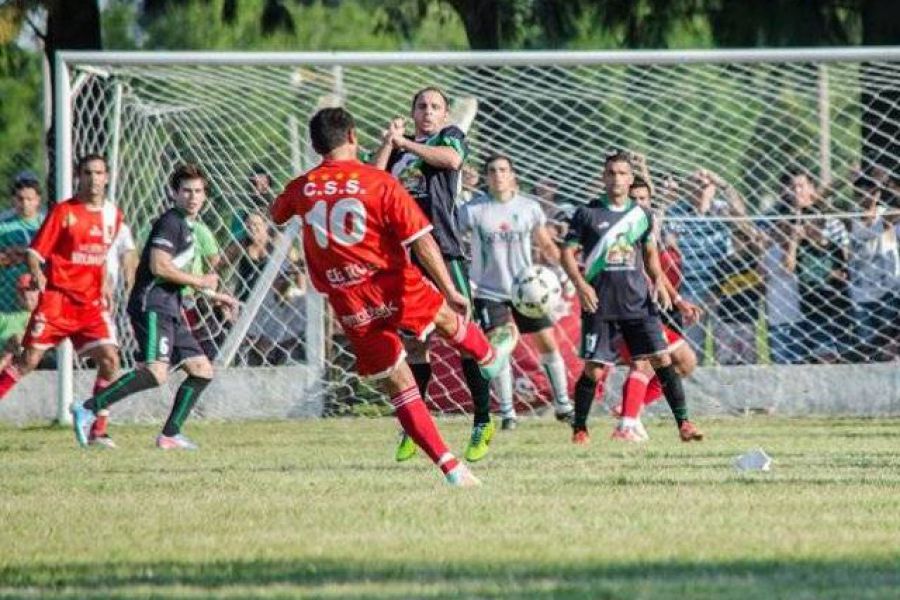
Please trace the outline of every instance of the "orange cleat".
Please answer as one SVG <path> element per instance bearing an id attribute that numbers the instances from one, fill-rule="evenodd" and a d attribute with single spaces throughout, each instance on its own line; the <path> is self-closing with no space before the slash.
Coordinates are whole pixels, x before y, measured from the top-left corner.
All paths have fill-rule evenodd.
<path id="1" fill-rule="evenodd" d="M 583 429 L 575 430 L 572 437 L 572 443 L 576 445 L 585 446 L 590 445 L 590 436 L 587 430 Z"/>
<path id="2" fill-rule="evenodd" d="M 701 431 L 697 429 L 695 425 L 689 421 L 684 421 L 679 428 L 679 433 L 680 439 L 684 442 L 697 441 L 701 441 L 704 439 L 704 435 Z"/>

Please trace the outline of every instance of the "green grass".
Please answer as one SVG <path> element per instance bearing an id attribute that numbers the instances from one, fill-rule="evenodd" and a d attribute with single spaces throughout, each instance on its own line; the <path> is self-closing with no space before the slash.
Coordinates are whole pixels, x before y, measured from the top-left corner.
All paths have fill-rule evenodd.
<path id="1" fill-rule="evenodd" d="M 567 429 L 549 420 L 525 420 L 513 434 L 499 433 L 488 458 L 474 468 L 486 485 L 477 490 L 450 490 L 422 457 L 401 466 L 392 462 L 395 427 L 390 418 L 235 424 L 189 424 L 189 431 L 203 447 L 199 453 L 162 453 L 151 448 L 154 431 L 146 427 L 115 427 L 120 451 L 79 451 L 68 430 L 0 428 L 0 598 L 262 597 L 267 598 L 433 598 L 485 597 L 548 598 L 896 598 L 900 583 L 900 420 L 752 418 L 703 422 L 710 441 L 691 445 L 677 443 L 672 425 L 662 420 L 650 424 L 651 443 L 643 447 L 615 445 L 607 439 L 609 420 L 594 419 L 594 444 L 586 449 L 569 445 Z M 771 473 L 738 474 L 729 466 L 734 456 L 760 445 L 777 460 Z M 460 451 L 468 429 L 465 421 L 442 421 L 449 440 Z"/>

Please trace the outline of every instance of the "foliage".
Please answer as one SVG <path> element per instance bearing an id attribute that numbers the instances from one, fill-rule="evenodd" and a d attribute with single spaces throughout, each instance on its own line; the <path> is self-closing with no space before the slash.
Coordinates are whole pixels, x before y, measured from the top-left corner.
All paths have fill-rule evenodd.
<path id="1" fill-rule="evenodd" d="M 21 49 L 12 44 L 2 44 L 0 48 L 0 110 L 0 188 L 5 199 L 8 181 L 18 170 L 29 169 L 39 174 L 44 171 L 42 145 L 43 116 L 41 111 L 42 99 L 41 56 Z"/>
<path id="2" fill-rule="evenodd" d="M 472 467 L 486 484 L 478 490 L 452 490 L 443 484 L 436 469 L 422 456 L 401 465 L 392 460 L 395 420 L 357 418 L 265 423 L 188 423 L 187 433 L 202 445 L 198 453 L 165 453 L 151 447 L 155 429 L 131 426 L 112 429 L 121 448 L 113 452 L 77 450 L 69 430 L 0 428 L 0 490 L 0 595 L 7 597 L 79 598 L 299 598 L 658 598 L 895 598 L 900 584 L 900 514 L 896 511 L 900 474 L 896 445 L 900 422 L 891 419 L 731 418 L 703 422 L 709 441 L 688 445 L 678 442 L 670 419 L 649 422 L 650 444 L 628 447 L 606 439 L 612 421 L 595 417 L 593 446 L 571 446 L 566 427 L 546 419 L 525 419 L 514 433 L 499 432 L 487 459 Z M 771 473 L 735 473 L 730 464 L 736 455 L 760 445 L 776 459 Z M 462 448 L 470 423 L 444 419 L 439 423 L 454 448 Z"/>

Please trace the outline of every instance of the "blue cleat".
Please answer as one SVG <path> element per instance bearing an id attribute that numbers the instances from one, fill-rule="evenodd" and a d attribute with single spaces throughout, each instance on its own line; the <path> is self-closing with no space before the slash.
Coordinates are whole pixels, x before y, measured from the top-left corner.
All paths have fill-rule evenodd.
<path id="1" fill-rule="evenodd" d="M 96 418 L 93 412 L 85 407 L 83 402 L 76 402 L 71 405 L 70 410 L 73 420 L 73 427 L 76 440 L 81 447 L 87 447 L 89 443 L 90 428 Z"/>

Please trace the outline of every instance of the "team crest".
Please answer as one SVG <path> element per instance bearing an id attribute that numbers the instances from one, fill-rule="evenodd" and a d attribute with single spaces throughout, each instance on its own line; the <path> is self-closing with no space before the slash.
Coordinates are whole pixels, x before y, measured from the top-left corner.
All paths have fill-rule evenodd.
<path id="1" fill-rule="evenodd" d="M 72 227 L 77 223 L 77 219 L 74 214 L 68 213 L 63 220 L 62 227 Z"/>

